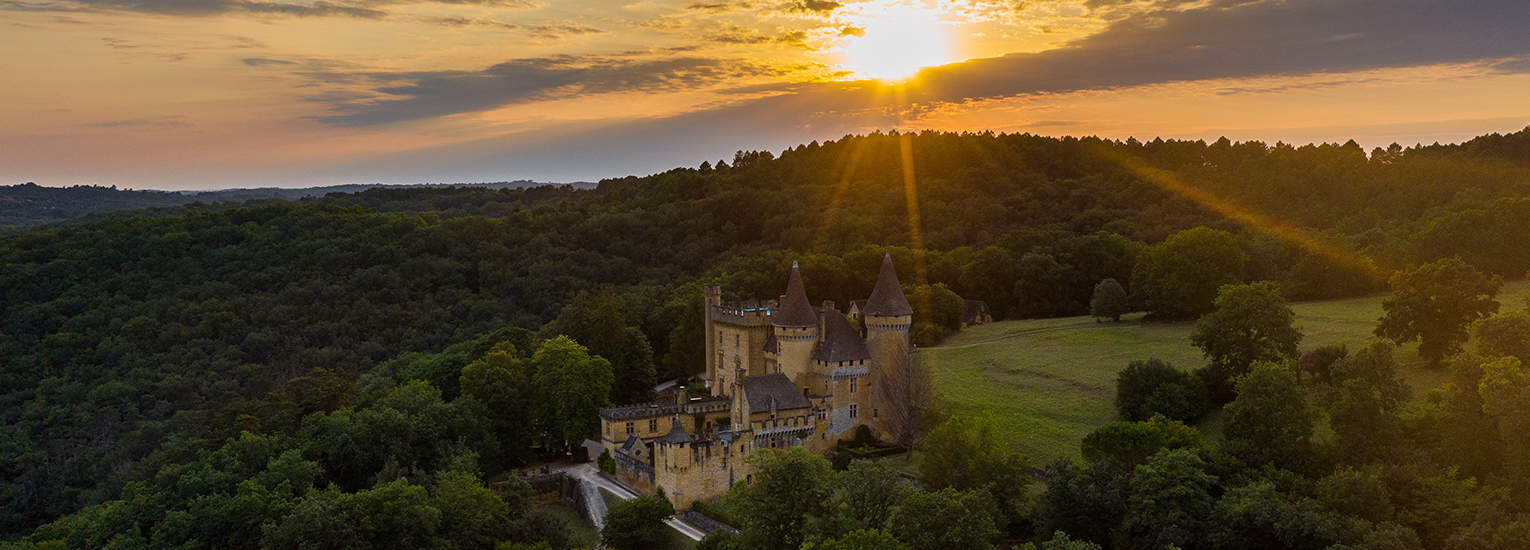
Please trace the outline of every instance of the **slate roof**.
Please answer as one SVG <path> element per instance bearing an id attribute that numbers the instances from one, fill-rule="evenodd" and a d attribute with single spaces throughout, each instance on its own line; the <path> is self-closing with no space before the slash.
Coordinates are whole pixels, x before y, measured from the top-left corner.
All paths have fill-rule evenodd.
<path id="1" fill-rule="evenodd" d="M 981 320 L 982 314 L 984 307 L 984 302 L 979 300 L 964 300 L 964 311 L 962 319 L 964 323 L 971 324 Z"/>
<path id="2" fill-rule="evenodd" d="M 898 316 L 912 315 L 913 311 L 904 294 L 896 274 L 890 254 L 886 254 L 884 258 L 878 277 L 870 297 L 862 310 L 863 315 Z"/>
<path id="3" fill-rule="evenodd" d="M 678 416 L 676 416 L 675 420 L 672 424 L 671 430 L 657 440 L 667 443 L 686 443 L 692 441 L 692 437 L 684 428 Z"/>
<path id="4" fill-rule="evenodd" d="M 628 439 L 618 449 L 629 454 L 636 448 L 640 447 L 642 444 L 641 440 L 635 435 L 630 435 Z"/>
<path id="5" fill-rule="evenodd" d="M 826 311 L 824 315 L 824 335 L 812 351 L 812 359 L 825 362 L 852 361 L 870 359 L 869 350 L 858 331 L 838 312 Z"/>
<path id="6" fill-rule="evenodd" d="M 797 263 L 793 262 L 785 295 L 779 310 L 771 316 L 774 326 L 793 327 L 809 327 L 817 325 L 818 319 L 816 311 L 811 304 L 806 295 Z"/>
<path id="7" fill-rule="evenodd" d="M 766 353 L 779 353 L 779 343 L 773 331 L 767 333 L 766 337 L 764 340 L 762 348 Z"/>
<path id="8" fill-rule="evenodd" d="M 784 374 L 778 373 L 761 376 L 747 377 L 743 380 L 743 391 L 747 399 L 750 414 L 770 411 L 772 401 L 776 403 L 776 410 L 798 409 L 811 407 L 811 402 L 802 394 L 802 390 L 790 381 Z"/>

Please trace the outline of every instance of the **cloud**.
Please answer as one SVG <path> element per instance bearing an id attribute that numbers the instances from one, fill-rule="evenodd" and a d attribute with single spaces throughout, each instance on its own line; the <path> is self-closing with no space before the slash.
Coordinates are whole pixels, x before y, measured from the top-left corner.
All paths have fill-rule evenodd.
<path id="1" fill-rule="evenodd" d="M 1523 70 L 1530 53 L 1530 12 L 1517 0 L 1471 0 L 1446 6 L 1432 0 L 1269 0 L 1222 3 L 1119 20 L 1100 32 L 1053 50 L 983 59 L 927 69 L 905 91 L 908 102 L 951 102 L 1040 93 L 1053 93 L 1211 79 L 1354 72 L 1371 69 L 1508 59 L 1498 70 Z M 314 72 L 309 77 L 328 83 L 362 84 L 379 96 L 369 100 L 325 101 L 333 113 L 316 119 L 332 125 L 361 127 L 492 109 L 508 104 L 615 91 L 668 91 L 697 88 L 743 77 L 776 77 L 774 93 L 802 96 L 796 106 L 821 112 L 851 111 L 869 104 L 876 83 L 827 83 L 793 84 L 783 78 L 793 72 L 761 63 L 694 57 L 632 59 L 615 56 L 558 56 L 512 60 L 483 70 L 412 73 Z M 724 44 L 800 43 L 805 35 L 789 33 L 774 35 L 731 25 L 703 37 L 705 41 Z M 1214 93 L 1272 93 L 1355 83 L 1340 77 L 1258 87 L 1224 88 Z"/>
<path id="2" fill-rule="evenodd" d="M 384 97 L 364 100 L 336 101 L 315 96 L 309 99 L 328 104 L 333 114 L 315 117 L 318 121 L 337 126 L 370 126 L 486 110 L 511 104 L 589 94 L 620 92 L 660 92 L 699 88 L 746 78 L 777 77 L 802 68 L 794 66 L 778 66 L 741 60 L 694 57 L 654 59 L 635 59 L 618 56 L 560 56 L 516 59 L 478 71 L 448 71 L 405 73 L 378 73 L 335 71 L 310 71 L 301 74 L 315 81 L 328 84 L 368 84 L 369 90 Z"/>
<path id="3" fill-rule="evenodd" d="M 85 125 L 94 128 L 179 128 L 190 127 L 191 123 L 182 117 L 178 116 L 168 116 L 170 117 L 124 119 L 96 122 Z"/>
<path id="4" fill-rule="evenodd" d="M 725 13 L 739 10 L 750 9 L 751 5 L 746 2 L 740 2 L 736 3 L 730 2 L 694 2 L 686 5 L 687 10 L 707 12 L 708 13 Z"/>
<path id="5" fill-rule="evenodd" d="M 494 27 L 509 30 L 522 31 L 535 38 L 550 39 L 556 39 L 571 36 L 606 33 L 603 29 L 578 23 L 568 22 L 524 24 L 512 23 L 491 19 L 459 17 L 443 17 L 432 20 L 441 25 L 457 27 L 470 26 L 479 26 Z"/>
<path id="6" fill-rule="evenodd" d="M 327 0 L 276 1 L 260 0 L 44 0 L 38 1 L 16 0 L 0 0 L 0 11 L 45 11 L 74 12 L 111 10 L 183 16 L 207 16 L 234 13 L 242 13 L 307 17 L 339 16 L 368 19 L 381 19 L 389 14 L 379 7 L 413 0 L 363 0 L 347 2 L 338 2 Z M 540 7 L 542 3 L 531 0 L 433 0 L 438 3 L 509 8 L 523 8 Z"/>
<path id="7" fill-rule="evenodd" d="M 844 5 L 840 2 L 832 0 L 794 0 L 781 8 L 781 11 L 792 13 L 803 13 L 815 15 L 826 15 Z"/>
<path id="8" fill-rule="evenodd" d="M 772 44 L 783 44 L 804 47 L 807 36 L 806 31 L 785 31 L 773 35 L 736 25 L 727 25 L 716 31 L 705 34 L 702 40 L 715 43 L 737 45 Z"/>
<path id="9" fill-rule="evenodd" d="M 1511 58 L 1499 60 L 1491 63 L 1490 67 L 1494 72 L 1515 74 L 1524 73 L 1530 73 L 1530 55 L 1525 57 Z"/>
<path id="10" fill-rule="evenodd" d="M 1038 93 L 1077 91 L 1205 79 L 1349 72 L 1369 69 L 1483 61 L 1530 54 L 1530 11 L 1521 0 L 1469 0 L 1449 3 L 1430 0 L 1267 0 L 1240 3 L 1226 2 L 1180 11 L 1165 11 L 1116 21 L 1100 32 L 1053 50 L 969 61 L 925 70 L 920 74 L 921 85 L 910 87 L 910 100 L 948 101 Z"/>
<path id="11" fill-rule="evenodd" d="M 345 4 L 321 0 L 299 3 L 273 2 L 257 0 L 83 0 L 31 2 L 11 0 L 0 4 L 0 10 L 21 11 L 50 11 L 73 12 L 112 10 L 183 16 L 206 16 L 234 13 L 272 14 L 303 17 L 316 16 L 343 16 L 376 19 L 386 16 L 386 12 L 358 4 Z"/>
<path id="12" fill-rule="evenodd" d="M 276 65 L 296 65 L 297 63 L 289 60 L 266 58 L 245 58 L 241 60 L 245 65 L 256 67 Z"/>

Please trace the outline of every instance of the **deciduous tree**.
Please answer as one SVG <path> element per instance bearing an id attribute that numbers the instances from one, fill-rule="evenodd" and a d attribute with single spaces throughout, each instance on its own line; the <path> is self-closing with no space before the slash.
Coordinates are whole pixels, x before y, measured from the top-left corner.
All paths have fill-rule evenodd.
<path id="1" fill-rule="evenodd" d="M 1302 334 L 1294 325 L 1294 314 L 1281 295 L 1278 286 L 1270 282 L 1257 282 L 1250 284 L 1228 285 L 1219 289 L 1214 303 L 1215 309 L 1199 320 L 1191 336 L 1192 343 L 1201 350 L 1210 363 L 1205 380 L 1212 397 L 1219 402 L 1224 402 L 1231 397 L 1229 380 L 1246 372 L 1250 364 L 1256 361 L 1277 361 L 1296 357 Z"/>
<path id="2" fill-rule="evenodd" d="M 933 376 L 928 367 L 922 364 L 910 353 L 893 353 L 894 362 L 882 371 L 884 375 L 876 387 L 884 409 L 877 414 L 882 426 L 893 442 L 906 448 L 910 459 L 913 448 L 917 445 L 925 417 L 934 400 L 935 390 Z"/>
<path id="3" fill-rule="evenodd" d="M 1239 247 L 1236 238 L 1227 232 L 1201 227 L 1175 233 L 1164 241 L 1150 248 L 1133 269 L 1131 286 L 1133 291 L 1144 297 L 1144 304 L 1153 315 L 1165 318 L 1186 318 L 1212 310 L 1218 288 L 1224 285 L 1241 283 L 1247 256 Z"/>
<path id="4" fill-rule="evenodd" d="M 1375 332 L 1377 336 L 1402 344 L 1419 341 L 1419 354 L 1436 366 L 1448 355 L 1459 352 L 1468 335 L 1467 329 L 1470 323 L 1497 311 L 1499 305 L 1495 297 L 1502 283 L 1501 276 L 1489 277 L 1457 258 L 1446 258 L 1392 275 L 1390 282 L 1394 294 L 1383 302 L 1385 314 Z"/>
<path id="5" fill-rule="evenodd" d="M 753 549 L 796 550 L 802 543 L 809 518 L 822 517 L 826 514 L 833 470 L 827 460 L 800 447 L 793 447 L 785 450 L 763 449 L 752 454 L 747 458 L 755 467 L 752 478 L 738 490 L 738 495 L 729 495 L 739 508 L 746 547 Z"/>
<path id="6" fill-rule="evenodd" d="M 1146 420 L 1160 414 L 1175 420 L 1194 421 L 1204 414 L 1208 405 L 1206 391 L 1200 380 L 1188 373 L 1181 371 L 1158 359 L 1151 359 L 1143 361 L 1133 361 L 1118 374 L 1115 404 L 1119 415 L 1123 420 L 1136 421 Z"/>
<path id="7" fill-rule="evenodd" d="M 1269 362 L 1255 362 L 1247 373 L 1236 379 L 1237 398 L 1224 408 L 1224 432 L 1226 450 L 1251 465 L 1271 464 L 1285 469 L 1298 469 L 1307 465 L 1311 458 L 1311 440 L 1315 416 L 1292 367 L 1286 364 Z"/>
<path id="8" fill-rule="evenodd" d="M 1098 319 L 1108 319 L 1119 322 L 1121 316 L 1130 310 L 1127 292 L 1116 279 L 1111 278 L 1102 280 L 1095 286 L 1090 304 L 1090 315 Z"/>
<path id="9" fill-rule="evenodd" d="M 610 363 L 603 358 L 591 355 L 586 348 L 566 336 L 561 335 L 543 343 L 531 359 L 534 370 L 532 384 L 538 396 L 537 423 L 548 448 L 568 449 L 572 445 L 599 432 L 599 409 L 607 404 L 613 377 Z"/>
<path id="10" fill-rule="evenodd" d="M 618 502 L 611 507 L 606 517 L 606 524 L 601 533 L 602 544 L 615 550 L 642 550 L 660 547 L 665 541 L 670 528 L 663 521 L 674 515 L 674 509 L 668 500 L 658 496 L 644 495 L 633 499 Z"/>

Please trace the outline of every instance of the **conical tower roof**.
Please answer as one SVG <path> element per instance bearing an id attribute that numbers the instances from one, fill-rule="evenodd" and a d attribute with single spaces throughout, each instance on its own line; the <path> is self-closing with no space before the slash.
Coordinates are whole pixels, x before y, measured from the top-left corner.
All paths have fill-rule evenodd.
<path id="1" fill-rule="evenodd" d="M 912 315 L 913 311 L 903 291 L 897 276 L 890 254 L 886 254 L 872 292 L 863 310 L 865 315 L 890 316 L 899 316 Z"/>
<path id="2" fill-rule="evenodd" d="M 672 421 L 672 427 L 670 431 L 660 438 L 661 441 L 668 443 L 686 443 L 692 441 L 692 437 L 685 429 L 682 425 L 681 417 L 677 414 Z"/>
<path id="3" fill-rule="evenodd" d="M 817 314 L 806 295 L 797 262 L 793 262 L 785 295 L 780 307 L 780 311 L 772 314 L 773 325 L 787 327 L 805 327 L 816 326 L 818 321 Z"/>

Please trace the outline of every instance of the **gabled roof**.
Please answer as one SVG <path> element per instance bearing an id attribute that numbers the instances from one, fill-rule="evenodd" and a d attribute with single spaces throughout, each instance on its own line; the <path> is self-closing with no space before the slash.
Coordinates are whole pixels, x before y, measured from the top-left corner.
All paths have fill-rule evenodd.
<path id="1" fill-rule="evenodd" d="M 743 391 L 748 403 L 749 413 L 768 412 L 773 401 L 777 410 L 785 410 L 811 407 L 811 402 L 803 395 L 801 390 L 782 373 L 748 377 L 743 379 Z"/>
<path id="2" fill-rule="evenodd" d="M 979 300 L 964 300 L 964 312 L 962 318 L 963 322 L 970 324 L 978 320 L 982 317 L 982 312 L 984 309 L 984 302 Z"/>
<path id="3" fill-rule="evenodd" d="M 870 297 L 862 310 L 863 315 L 898 316 L 912 315 L 913 311 L 906 297 L 898 280 L 890 254 L 885 254 L 883 262 L 878 277 Z"/>
<path id="4" fill-rule="evenodd" d="M 811 304 L 806 295 L 797 262 L 793 262 L 785 295 L 780 307 L 780 311 L 772 314 L 772 321 L 775 326 L 792 327 L 809 327 L 817 325 L 818 319 L 816 311 Z"/>
<path id="5" fill-rule="evenodd" d="M 692 437 L 684 428 L 680 419 L 677 415 L 672 423 L 671 430 L 657 440 L 666 443 L 686 443 L 691 441 Z"/>
<path id="6" fill-rule="evenodd" d="M 629 454 L 635 449 L 640 447 L 643 445 L 640 439 L 635 435 L 630 435 L 628 439 L 618 449 Z"/>
<path id="7" fill-rule="evenodd" d="M 843 316 L 834 311 L 825 311 L 824 316 L 824 334 L 813 350 L 812 359 L 825 362 L 852 361 L 870 359 L 869 350 L 859 333 Z"/>
<path id="8" fill-rule="evenodd" d="M 774 331 L 769 331 L 766 336 L 763 343 L 762 350 L 768 353 L 779 353 L 779 343 L 775 336 Z"/>

